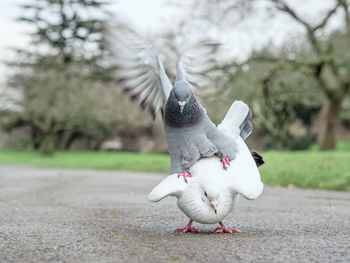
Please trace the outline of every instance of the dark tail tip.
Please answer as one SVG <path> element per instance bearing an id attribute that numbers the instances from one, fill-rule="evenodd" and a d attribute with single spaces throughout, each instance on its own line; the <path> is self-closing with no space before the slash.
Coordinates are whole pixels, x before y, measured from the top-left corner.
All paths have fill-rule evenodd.
<path id="1" fill-rule="evenodd" d="M 256 152 L 255 151 L 251 151 L 251 153 L 254 159 L 257 166 L 258 167 L 264 164 L 265 163 L 262 156 L 260 155 Z"/>

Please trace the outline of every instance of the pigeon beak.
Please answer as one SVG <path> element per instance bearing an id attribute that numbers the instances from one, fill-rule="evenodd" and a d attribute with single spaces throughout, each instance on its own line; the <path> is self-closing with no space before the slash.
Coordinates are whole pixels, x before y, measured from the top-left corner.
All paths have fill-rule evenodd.
<path id="1" fill-rule="evenodd" d="M 186 103 L 186 101 L 180 101 L 178 102 L 180 106 L 180 112 L 182 113 Z"/>
<path id="2" fill-rule="evenodd" d="M 217 206 L 216 201 L 215 203 L 211 203 L 211 206 L 214 210 L 215 214 L 217 214 Z"/>

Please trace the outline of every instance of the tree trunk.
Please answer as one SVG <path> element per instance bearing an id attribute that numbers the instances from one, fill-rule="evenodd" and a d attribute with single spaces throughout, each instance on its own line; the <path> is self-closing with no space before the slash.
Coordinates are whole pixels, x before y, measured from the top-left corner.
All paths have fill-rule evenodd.
<path id="1" fill-rule="evenodd" d="M 339 118 L 339 114 L 341 105 L 341 101 L 333 98 L 328 97 L 322 108 L 320 115 L 320 128 L 318 136 L 318 142 L 320 150 L 329 150 L 335 148 L 336 138 L 336 130 Z"/>
<path id="2" fill-rule="evenodd" d="M 54 147 L 54 138 L 53 134 L 49 133 L 45 133 L 47 134 L 44 134 L 43 139 L 40 146 L 40 153 L 44 155 L 52 155 Z"/>
<path id="3" fill-rule="evenodd" d="M 94 147 L 93 146 L 93 150 L 97 151 L 101 149 L 101 144 L 102 146 L 103 141 L 98 141 Z"/>
<path id="4" fill-rule="evenodd" d="M 64 131 L 60 131 L 56 132 L 56 134 L 54 142 L 54 148 L 62 149 L 63 148 L 62 146 L 65 134 Z"/>
<path id="5" fill-rule="evenodd" d="M 31 126 L 31 138 L 32 144 L 34 149 L 37 150 L 40 148 L 40 140 L 39 142 L 40 136 L 40 132 L 33 126 Z"/>
<path id="6" fill-rule="evenodd" d="M 81 137 L 81 133 L 79 132 L 73 131 L 69 136 L 64 146 L 64 149 L 70 149 L 72 145 L 76 140 L 77 139 L 80 137 Z"/>

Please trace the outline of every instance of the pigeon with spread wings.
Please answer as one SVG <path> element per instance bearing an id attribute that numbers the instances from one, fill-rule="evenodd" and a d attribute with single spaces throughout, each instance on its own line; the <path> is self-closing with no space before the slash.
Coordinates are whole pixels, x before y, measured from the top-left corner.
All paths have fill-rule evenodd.
<path id="1" fill-rule="evenodd" d="M 208 116 L 206 111 L 199 103 L 191 88 L 197 84 L 202 76 L 208 72 L 214 65 L 214 54 L 218 47 L 217 43 L 203 41 L 184 51 L 177 62 L 175 83 L 173 87 L 167 75 L 160 57 L 154 46 L 148 43 L 134 32 L 125 26 L 120 26 L 110 31 L 107 41 L 109 49 L 113 75 L 118 85 L 143 107 L 147 109 L 155 119 L 158 110 L 162 112 L 168 148 L 171 159 L 171 174 L 176 173 L 187 181 L 186 177 L 191 177 L 189 170 L 200 158 L 205 157 L 217 156 L 222 163 L 224 170 L 236 156 L 238 149 L 236 139 L 240 134 L 244 137 L 249 135 L 252 127 L 248 121 L 244 122 L 245 126 L 232 130 L 230 135 L 225 134 L 214 125 Z M 250 111 L 245 118 L 250 119 Z"/>

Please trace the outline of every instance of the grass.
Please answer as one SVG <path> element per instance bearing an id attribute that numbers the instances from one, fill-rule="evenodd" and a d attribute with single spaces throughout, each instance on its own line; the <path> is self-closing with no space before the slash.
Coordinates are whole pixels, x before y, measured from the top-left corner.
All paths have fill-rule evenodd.
<path id="1" fill-rule="evenodd" d="M 350 140 L 342 139 L 344 140 L 338 140 L 336 143 L 336 151 L 350 151 Z M 319 148 L 317 144 L 313 144 L 310 148 L 309 151 L 313 151 L 316 152 L 320 149 Z"/>
<path id="2" fill-rule="evenodd" d="M 260 169 L 263 182 L 269 185 L 294 186 L 304 188 L 314 188 L 336 190 L 350 191 L 350 151 L 346 151 L 342 150 L 321 152 L 313 151 L 282 152 L 270 151 L 262 154 L 266 163 Z M 152 154 L 101 152 L 59 151 L 58 151 L 51 157 L 44 157 L 33 151 L 0 151 L 0 164 L 21 164 L 48 167 L 65 168 L 115 169 L 120 170 L 126 170 L 169 173 L 169 159 L 168 155 L 158 154 Z M 347 149 L 347 143 L 340 144 Z"/>
<path id="3" fill-rule="evenodd" d="M 12 151 L 0 151 L 0 164 L 21 164 L 57 168 L 72 168 L 95 169 L 106 169 L 127 170 L 136 171 L 159 172 L 167 172 L 169 169 L 169 156 L 164 154 L 143 154 L 135 153 L 113 152 L 76 151 L 58 151 L 52 156 L 43 156 L 34 151 L 19 151 L 16 150 Z"/>
<path id="4" fill-rule="evenodd" d="M 334 151 L 318 152 L 299 151 L 295 152 L 269 152 L 262 154 L 266 163 L 260 168 L 262 179 L 267 185 L 279 185 L 286 186 L 293 185 L 302 188 L 315 188 L 333 190 L 337 190 L 350 191 L 350 152 Z"/>

